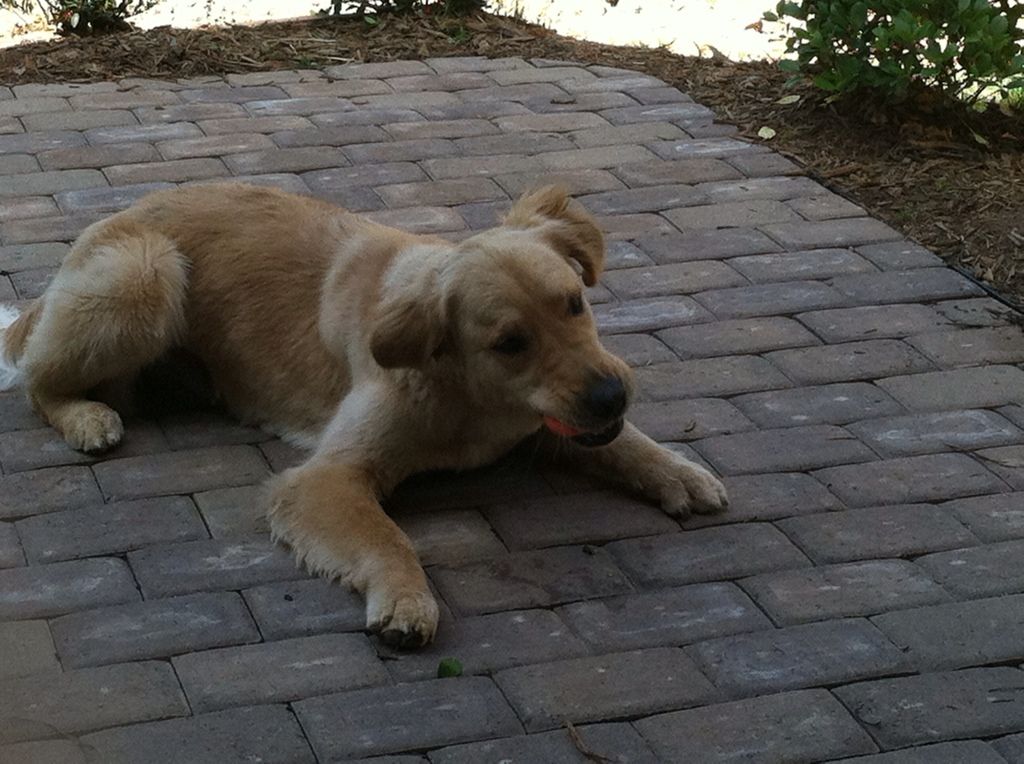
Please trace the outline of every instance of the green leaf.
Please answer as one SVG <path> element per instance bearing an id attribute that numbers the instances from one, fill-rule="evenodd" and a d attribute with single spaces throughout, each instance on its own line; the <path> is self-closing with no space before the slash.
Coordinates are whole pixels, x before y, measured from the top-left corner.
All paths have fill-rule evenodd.
<path id="1" fill-rule="evenodd" d="M 455 658 L 449 657 L 441 660 L 438 665 L 437 674 L 437 678 L 446 678 L 463 676 L 463 666 L 459 660 Z"/>
<path id="2" fill-rule="evenodd" d="M 791 59 L 783 59 L 779 61 L 779 69 L 785 72 L 795 73 L 800 71 L 801 69 L 799 62 Z"/>

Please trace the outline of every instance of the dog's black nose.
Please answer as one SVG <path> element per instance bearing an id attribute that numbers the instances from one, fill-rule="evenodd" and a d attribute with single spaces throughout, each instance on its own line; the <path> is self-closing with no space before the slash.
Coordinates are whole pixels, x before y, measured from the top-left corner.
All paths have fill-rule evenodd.
<path id="1" fill-rule="evenodd" d="M 608 420 L 620 417 L 625 411 L 627 403 L 627 394 L 626 389 L 619 377 L 610 375 L 597 378 L 588 385 L 583 394 L 582 403 L 586 411 L 594 417 L 603 420 Z"/>

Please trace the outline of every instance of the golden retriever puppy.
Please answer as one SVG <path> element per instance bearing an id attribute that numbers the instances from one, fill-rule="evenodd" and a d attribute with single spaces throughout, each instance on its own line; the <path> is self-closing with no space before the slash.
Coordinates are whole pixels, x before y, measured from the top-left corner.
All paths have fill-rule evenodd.
<path id="1" fill-rule="evenodd" d="M 591 217 L 559 188 L 545 188 L 518 200 L 501 226 L 456 243 L 387 228 L 318 200 L 245 185 L 222 184 L 159 192 L 82 232 L 48 290 L 2 333 L 4 362 L 21 379 L 35 408 L 74 448 L 91 452 L 115 447 L 123 435 L 120 415 L 94 395 L 100 387 L 124 384 L 172 351 L 185 350 L 201 359 L 222 401 L 236 416 L 315 450 L 307 462 L 276 477 L 270 484 L 269 518 L 274 537 L 288 544 L 311 570 L 347 583 L 366 595 L 368 627 L 388 643 L 411 648 L 428 642 L 435 633 L 439 612 L 411 543 L 381 508 L 380 500 L 408 475 L 426 470 L 471 468 L 491 462 L 527 437 L 543 431 L 572 462 L 650 498 L 672 515 L 723 510 L 727 503 L 723 487 L 711 474 L 644 436 L 623 419 L 632 393 L 631 373 L 625 363 L 602 349 L 582 287 L 596 283 L 603 268 L 604 240 Z"/>

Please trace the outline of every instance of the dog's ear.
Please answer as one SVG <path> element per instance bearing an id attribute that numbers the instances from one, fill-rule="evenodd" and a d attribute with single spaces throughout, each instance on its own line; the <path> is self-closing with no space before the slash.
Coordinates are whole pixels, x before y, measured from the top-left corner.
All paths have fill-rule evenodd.
<path id="1" fill-rule="evenodd" d="M 447 332 L 447 311 L 436 273 L 433 269 L 424 269 L 403 284 L 387 284 L 374 314 L 370 337 L 370 350 L 377 363 L 384 368 L 418 368 L 423 366 L 439 351 Z"/>
<path id="2" fill-rule="evenodd" d="M 548 186 L 522 196 L 513 206 L 504 221 L 504 225 L 514 228 L 535 228 L 562 255 L 578 262 L 582 269 L 583 282 L 588 286 L 596 284 L 603 270 L 605 254 L 604 238 L 595 221 L 578 202 L 572 200 L 565 188 L 558 186 Z"/>

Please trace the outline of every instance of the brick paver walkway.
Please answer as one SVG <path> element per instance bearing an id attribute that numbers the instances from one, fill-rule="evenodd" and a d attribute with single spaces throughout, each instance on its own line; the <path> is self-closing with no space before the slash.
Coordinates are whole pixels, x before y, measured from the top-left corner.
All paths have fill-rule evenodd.
<path id="1" fill-rule="evenodd" d="M 997 303 L 926 251 L 809 179 L 780 155 L 738 139 L 705 108 L 657 80 L 625 71 L 545 61 L 446 59 L 165 83 L 149 81 L 0 88 L 0 301 L 37 296 L 82 226 L 157 187 L 232 177 L 322 196 L 395 225 L 459 237 L 493 223 L 512 197 L 541 179 L 564 179 L 597 216 L 611 239 L 609 273 L 591 295 L 609 346 L 635 364 L 644 395 L 632 414 L 642 429 L 723 473 L 732 495 L 731 513 L 678 524 L 653 508 L 519 458 L 478 474 L 415 480 L 392 501 L 394 515 L 415 540 L 444 606 L 438 644 L 418 654 L 393 655 L 362 633 L 363 609 L 357 597 L 301 574 L 264 533 L 255 485 L 299 455 L 257 431 L 201 416 L 132 423 L 123 447 L 99 461 L 70 452 L 30 412 L 17 393 L 0 398 L 0 747 L 2 762 L 329 762 L 396 753 L 380 763 L 818 761 L 917 747 L 870 762 L 1024 762 L 1024 543 L 1024 338 Z M 460 658 L 467 677 L 436 680 L 438 660 Z M 563 722 L 576 724 L 579 745 L 605 758 L 583 758 Z"/>

